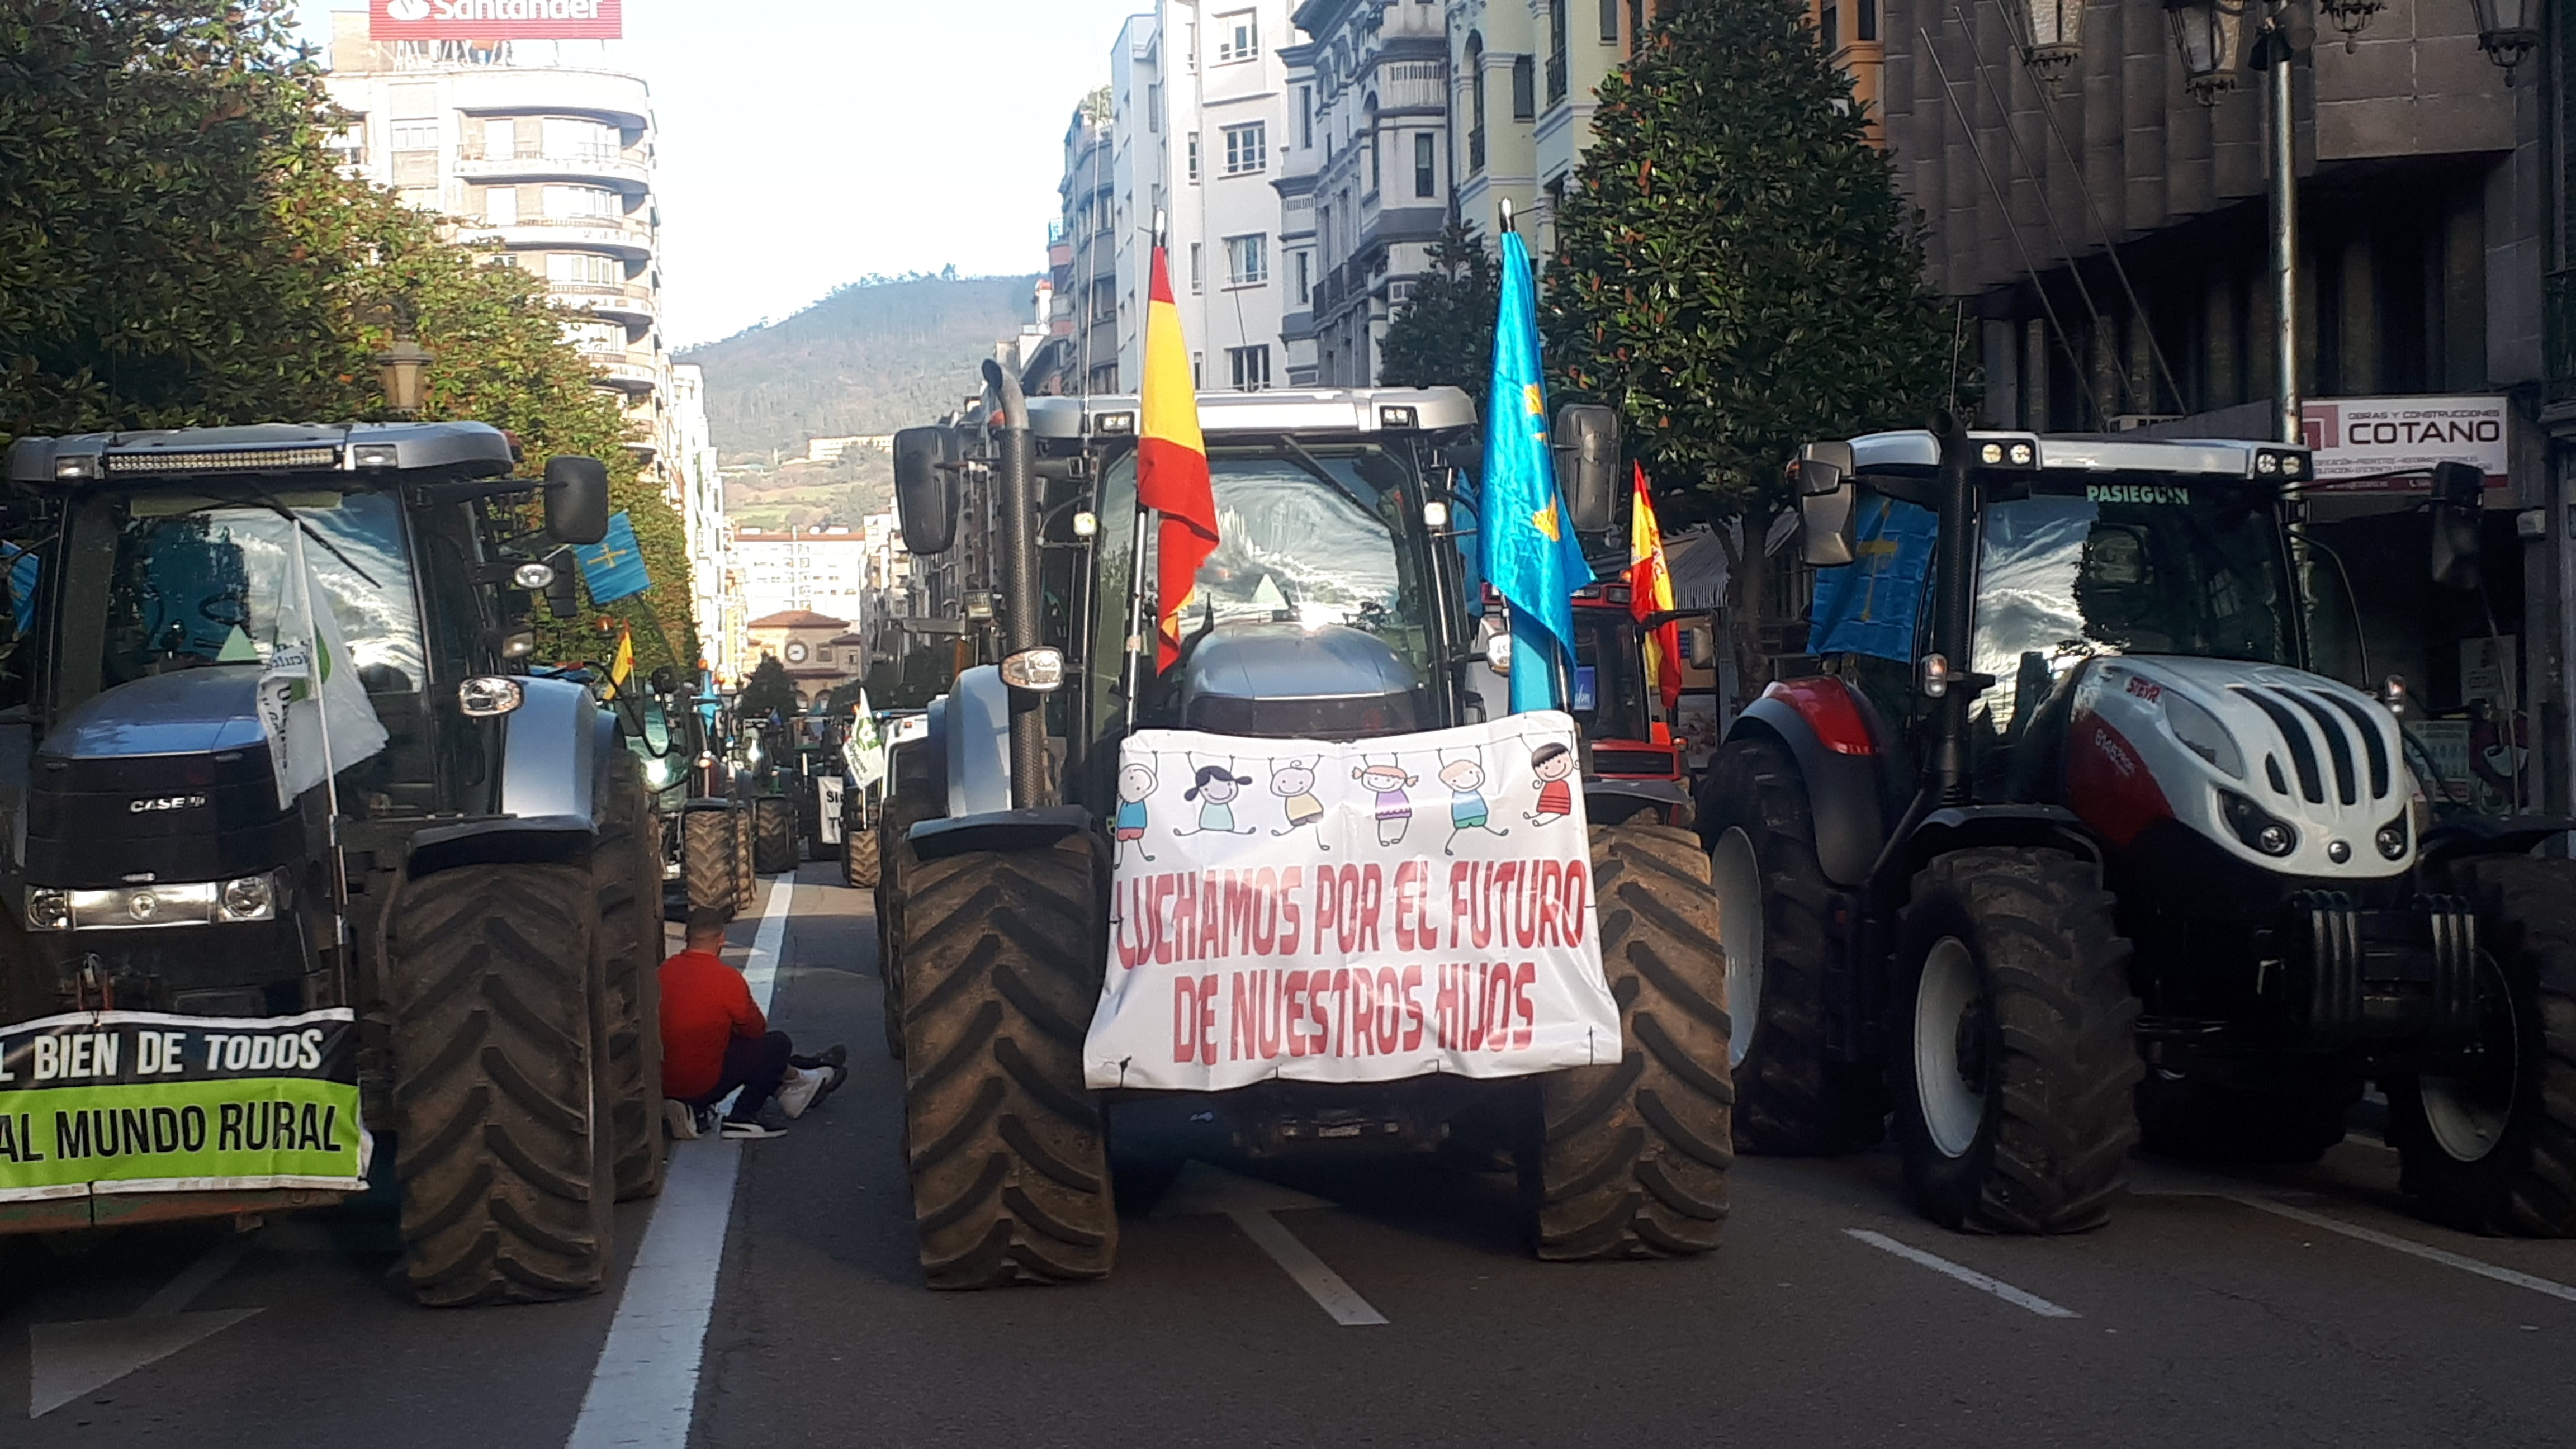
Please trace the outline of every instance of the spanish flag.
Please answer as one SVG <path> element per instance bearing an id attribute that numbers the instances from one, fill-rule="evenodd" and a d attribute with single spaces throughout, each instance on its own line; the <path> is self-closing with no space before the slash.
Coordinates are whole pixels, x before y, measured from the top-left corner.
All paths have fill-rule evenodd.
<path id="1" fill-rule="evenodd" d="M 635 669 L 635 655 L 631 627 L 622 630 L 608 670 L 611 699 L 621 696 Z"/>
<path id="2" fill-rule="evenodd" d="M 1193 591 L 1199 567 L 1218 545 L 1218 521 L 1205 446 L 1196 408 L 1194 377 L 1162 246 L 1153 251 L 1139 418 L 1138 489 L 1139 503 L 1160 513 L 1156 591 L 1157 673 L 1179 657 L 1180 614 Z"/>
<path id="3" fill-rule="evenodd" d="M 1641 621 L 1656 612 L 1673 610 L 1675 598 L 1660 530 L 1646 477 L 1640 463 L 1634 470 L 1630 558 L 1628 566 L 1631 615 Z M 1677 622 L 1666 622 L 1650 631 L 1645 658 L 1649 684 L 1660 692 L 1667 714 L 1677 708 L 1682 686 L 1682 665 Z"/>

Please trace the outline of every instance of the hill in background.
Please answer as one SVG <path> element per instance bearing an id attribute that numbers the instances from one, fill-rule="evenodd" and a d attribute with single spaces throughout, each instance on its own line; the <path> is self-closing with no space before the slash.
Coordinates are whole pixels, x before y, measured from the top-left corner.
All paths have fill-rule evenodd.
<path id="1" fill-rule="evenodd" d="M 678 354 L 676 360 L 704 367 L 712 439 L 722 458 L 768 462 L 773 451 L 802 457 L 808 438 L 880 434 L 931 421 L 979 385 L 977 369 L 998 340 L 1015 335 L 1030 315 L 1035 276 L 959 278 L 945 275 L 876 279 L 844 287 L 795 315 Z"/>

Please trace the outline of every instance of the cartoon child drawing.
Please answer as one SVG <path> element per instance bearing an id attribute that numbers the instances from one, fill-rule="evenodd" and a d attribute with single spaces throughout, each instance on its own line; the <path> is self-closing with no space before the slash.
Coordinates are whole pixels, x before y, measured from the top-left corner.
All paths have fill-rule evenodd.
<path id="1" fill-rule="evenodd" d="M 1231 803 L 1240 792 L 1240 787 L 1252 783 L 1250 778 L 1232 774 L 1231 767 L 1210 765 L 1197 768 L 1194 786 L 1184 792 L 1184 800 L 1200 801 L 1199 823 L 1196 830 L 1174 832 L 1176 836 L 1203 833 L 1252 834 L 1253 826 L 1237 830 Z"/>
<path id="2" fill-rule="evenodd" d="M 1287 823 L 1285 828 L 1270 832 L 1275 838 L 1322 820 L 1326 808 L 1314 793 L 1315 776 L 1312 765 L 1292 759 L 1276 767 L 1270 781 L 1271 792 L 1282 799 Z M 1318 828 L 1316 838 L 1319 849 L 1329 850 L 1330 846 Z"/>
<path id="3" fill-rule="evenodd" d="M 1570 781 L 1578 762 L 1566 745 L 1550 743 L 1541 746 L 1531 754 L 1539 795 L 1535 811 L 1527 813 L 1525 818 L 1542 826 L 1567 817 L 1572 813 L 1572 789 Z"/>
<path id="4" fill-rule="evenodd" d="M 1117 786 L 1120 803 L 1114 819 L 1116 849 L 1121 858 L 1128 844 L 1134 843 L 1142 859 L 1151 861 L 1156 858 L 1143 850 L 1142 841 L 1148 821 L 1146 800 L 1157 786 L 1157 778 L 1149 767 L 1141 763 L 1129 763 L 1120 770 Z"/>
<path id="5" fill-rule="evenodd" d="M 1452 825 L 1448 842 L 1444 847 L 1444 854 L 1454 855 L 1454 842 L 1460 834 L 1469 830 L 1484 830 L 1499 836 L 1508 836 L 1508 829 L 1489 825 L 1489 805 L 1483 793 L 1486 778 L 1478 757 L 1468 756 L 1446 761 L 1436 776 L 1451 791 Z"/>
<path id="6" fill-rule="evenodd" d="M 1369 763 L 1353 771 L 1353 776 L 1374 794 L 1374 812 L 1381 847 L 1390 847 L 1400 843 L 1406 834 L 1412 814 L 1411 803 L 1403 790 L 1418 783 L 1418 777 L 1404 772 L 1398 763 L 1389 762 L 1382 764 Z"/>

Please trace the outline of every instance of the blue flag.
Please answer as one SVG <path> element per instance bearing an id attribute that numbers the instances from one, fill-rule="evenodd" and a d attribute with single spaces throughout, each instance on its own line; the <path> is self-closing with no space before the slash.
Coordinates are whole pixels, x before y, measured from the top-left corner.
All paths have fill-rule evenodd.
<path id="1" fill-rule="evenodd" d="M 1563 685 L 1574 655 L 1571 595 L 1593 578 L 1562 501 L 1555 477 L 1535 315 L 1535 286 L 1528 254 L 1517 232 L 1502 234 L 1503 273 L 1488 396 L 1485 471 L 1479 503 L 1478 533 L 1484 577 L 1509 605 L 1513 648 L 1509 687 L 1510 710 L 1515 713 L 1566 707 Z"/>
<path id="2" fill-rule="evenodd" d="M 652 585 L 629 514 L 621 510 L 611 518 L 605 537 L 599 544 L 578 551 L 578 557 L 593 603 L 604 604 L 645 592 Z"/>
<path id="3" fill-rule="evenodd" d="M 1937 533 L 1937 516 L 1932 510 L 1875 494 L 1864 494 L 1856 527 L 1855 563 L 1816 571 L 1809 652 L 1817 655 L 1862 654 L 1910 664 L 1917 657 L 1916 621 Z"/>

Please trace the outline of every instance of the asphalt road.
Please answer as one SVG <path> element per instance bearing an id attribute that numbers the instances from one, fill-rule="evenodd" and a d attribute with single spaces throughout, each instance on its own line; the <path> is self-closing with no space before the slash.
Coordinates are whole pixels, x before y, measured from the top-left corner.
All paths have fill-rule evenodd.
<path id="1" fill-rule="evenodd" d="M 600 1298 L 535 1308 L 429 1313 L 390 1292 L 392 1223 L 364 1207 L 233 1232 L 180 1226 L 0 1247 L 0 1445 L 256 1446 L 917 1445 L 2128 1444 L 2576 1444 L 2576 1244 L 2469 1239 L 2407 1218 L 2395 1198 L 2395 1158 L 2366 1130 L 2311 1169 L 2217 1175 L 2140 1161 L 2132 1200 L 2102 1232 L 2051 1241 L 1960 1237 L 1923 1225 L 1900 1207 L 1892 1156 L 1741 1163 L 1725 1249 L 1682 1264 L 1539 1265 L 1518 1249 L 1507 1177 L 1434 1164 L 1259 1175 L 1201 1162 L 1123 1227 L 1119 1269 L 1108 1283 L 1070 1289 L 934 1296 L 919 1287 L 897 1140 L 897 1070 L 881 1056 L 867 899 L 809 865 L 777 927 L 775 1020 L 809 1046 L 844 1040 L 854 1053 L 851 1085 L 777 1142 L 679 1144 L 670 1196 L 620 1210 L 621 1275 Z"/>

